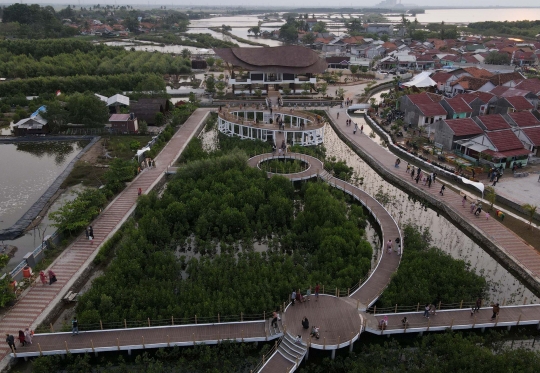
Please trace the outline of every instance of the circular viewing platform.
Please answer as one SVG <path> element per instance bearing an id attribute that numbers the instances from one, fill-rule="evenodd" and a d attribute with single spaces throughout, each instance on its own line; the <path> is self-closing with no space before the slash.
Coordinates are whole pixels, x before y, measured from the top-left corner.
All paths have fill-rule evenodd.
<path id="1" fill-rule="evenodd" d="M 246 139 L 277 142 L 278 134 L 282 134 L 286 144 L 307 146 L 323 144 L 324 138 L 324 126 L 325 122 L 324 118 L 318 115 L 304 111 L 282 108 L 278 110 L 262 109 L 254 107 L 241 107 L 235 108 L 221 108 L 218 112 L 218 130 L 224 134 L 230 136 L 236 136 Z"/>

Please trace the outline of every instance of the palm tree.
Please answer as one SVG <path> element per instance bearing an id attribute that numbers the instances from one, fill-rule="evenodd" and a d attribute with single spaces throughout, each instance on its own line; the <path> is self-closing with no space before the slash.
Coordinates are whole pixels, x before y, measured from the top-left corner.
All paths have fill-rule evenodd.
<path id="1" fill-rule="evenodd" d="M 537 210 L 538 206 L 529 204 L 525 204 L 521 206 L 525 211 L 529 218 L 529 229 L 532 229 L 532 221 Z"/>

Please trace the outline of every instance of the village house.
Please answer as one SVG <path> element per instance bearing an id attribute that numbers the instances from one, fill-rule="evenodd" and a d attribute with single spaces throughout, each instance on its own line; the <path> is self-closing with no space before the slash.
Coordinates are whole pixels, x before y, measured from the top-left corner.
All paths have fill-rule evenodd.
<path id="1" fill-rule="evenodd" d="M 473 110 L 468 104 L 468 103 L 459 97 L 454 98 L 445 98 L 439 102 L 448 113 L 447 118 L 450 119 L 464 118 L 471 117 Z"/>
<path id="2" fill-rule="evenodd" d="M 501 97 L 496 100 L 493 104 L 490 104 L 489 113 L 492 114 L 503 114 L 521 111 L 532 111 L 534 108 L 532 104 L 528 100 L 522 96 L 514 96 L 510 97 Z"/>
<path id="3" fill-rule="evenodd" d="M 442 119 L 446 119 L 447 113 L 443 106 L 440 103 L 442 96 L 424 92 L 425 93 L 413 94 L 401 97 L 399 103 L 400 103 L 399 107 L 401 111 L 405 112 L 404 119 L 405 123 L 413 127 L 423 127 L 434 123 Z"/>
<path id="4" fill-rule="evenodd" d="M 517 88 L 512 88 L 505 86 L 498 86 L 489 91 L 498 97 L 514 97 L 519 96 L 523 97 L 530 102 L 534 109 L 538 108 L 539 102 L 539 97 L 535 94 L 529 91 Z"/>
<path id="5" fill-rule="evenodd" d="M 162 98 L 144 98 L 137 101 L 138 102 L 131 103 L 130 108 L 131 112 L 133 112 L 136 118 L 140 121 L 145 121 L 149 125 L 156 125 L 156 116 L 158 113 L 167 114 L 171 109 L 170 101 L 166 99 Z"/>
<path id="6" fill-rule="evenodd" d="M 475 117 L 480 115 L 484 115 L 488 114 L 489 104 L 494 103 L 497 99 L 497 97 L 490 93 L 486 92 L 469 92 L 471 93 L 459 94 L 453 98 L 461 98 L 472 108 L 472 112 L 471 117 Z"/>
<path id="7" fill-rule="evenodd" d="M 449 151 L 455 149 L 455 141 L 468 139 L 483 133 L 482 129 L 478 126 L 474 120 L 470 118 L 462 118 L 460 119 L 446 119 L 439 121 L 434 124 L 435 131 L 435 135 L 434 139 L 435 143 L 440 144 L 443 150 Z"/>
<path id="8" fill-rule="evenodd" d="M 44 134 L 48 134 L 50 131 L 48 121 L 37 114 L 19 121 L 13 125 L 13 132 L 15 136 L 37 135 Z"/>
<path id="9" fill-rule="evenodd" d="M 112 132 L 117 133 L 137 133 L 139 128 L 137 119 L 133 113 L 129 114 L 113 114 L 109 119 L 109 121 Z"/>

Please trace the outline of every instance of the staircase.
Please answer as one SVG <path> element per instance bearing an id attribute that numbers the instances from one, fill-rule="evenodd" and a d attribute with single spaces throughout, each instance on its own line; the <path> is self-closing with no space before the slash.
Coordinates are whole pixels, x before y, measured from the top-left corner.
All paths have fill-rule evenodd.
<path id="1" fill-rule="evenodd" d="M 290 370 L 290 372 L 294 371 L 299 365 L 303 359 L 307 351 L 307 346 L 302 341 L 302 344 L 295 343 L 294 339 L 289 333 L 285 333 L 281 343 L 278 348 L 277 352 L 286 359 L 295 365 L 294 369 Z"/>

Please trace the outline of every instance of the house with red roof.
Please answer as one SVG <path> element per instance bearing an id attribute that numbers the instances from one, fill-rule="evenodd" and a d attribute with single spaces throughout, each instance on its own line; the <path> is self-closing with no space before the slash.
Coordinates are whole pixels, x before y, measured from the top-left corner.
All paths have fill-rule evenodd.
<path id="1" fill-rule="evenodd" d="M 469 92 L 471 93 L 459 94 L 453 98 L 461 98 L 473 109 L 471 116 L 474 117 L 488 114 L 489 104 L 495 102 L 497 99 L 497 97 L 490 93 L 486 92 Z"/>
<path id="2" fill-rule="evenodd" d="M 453 76 L 452 74 L 447 72 L 441 71 L 439 71 L 432 75 L 431 78 L 432 79 L 437 83 L 437 89 L 442 92 L 446 92 L 447 83 Z"/>
<path id="3" fill-rule="evenodd" d="M 466 101 L 459 97 L 454 98 L 445 98 L 440 102 L 443 107 L 448 113 L 447 117 L 448 119 L 467 118 L 472 116 L 473 109 L 470 107 Z"/>
<path id="4" fill-rule="evenodd" d="M 522 128 L 540 126 L 540 120 L 534 116 L 531 112 L 527 111 L 523 111 L 521 112 L 516 112 L 503 115 L 511 125 L 517 127 Z"/>
<path id="5" fill-rule="evenodd" d="M 514 97 L 519 96 L 523 97 L 530 102 L 534 109 L 538 108 L 539 103 L 540 99 L 536 94 L 526 90 L 517 88 L 513 88 L 505 86 L 497 86 L 489 92 L 499 97 Z"/>
<path id="6" fill-rule="evenodd" d="M 442 96 L 423 92 L 423 93 L 407 95 L 400 98 L 400 110 L 405 111 L 404 120 L 409 126 L 416 127 L 423 127 L 427 125 L 432 124 L 447 117 L 447 112 L 441 104 Z"/>
<path id="7" fill-rule="evenodd" d="M 534 65 L 536 62 L 536 56 L 534 52 L 532 51 L 524 51 L 518 50 L 513 53 L 511 59 L 511 64 L 518 66 L 527 66 Z"/>
<path id="8" fill-rule="evenodd" d="M 474 91 L 478 91 L 485 92 L 491 91 L 495 87 L 491 81 L 487 79 L 473 77 L 471 76 L 462 76 L 456 80 L 450 79 L 450 93 L 453 97 L 458 94 Z"/>
<path id="9" fill-rule="evenodd" d="M 435 143 L 441 144 L 443 150 L 451 150 L 455 148 L 455 142 L 459 140 L 469 139 L 483 133 L 483 131 L 473 119 L 469 118 L 461 118 L 459 119 L 446 119 L 439 121 L 434 124 L 435 131 L 435 135 L 434 139 Z"/>
<path id="10" fill-rule="evenodd" d="M 489 113 L 498 114 L 503 114 L 522 111 L 533 111 L 534 107 L 525 97 L 521 96 L 514 96 L 510 97 L 500 97 L 494 104 L 490 105 Z"/>
<path id="11" fill-rule="evenodd" d="M 537 95 L 538 96 L 540 96 L 540 79 L 536 78 L 532 78 L 530 79 L 525 79 L 520 82 L 516 84 L 515 88 L 529 91 Z"/>
<path id="12" fill-rule="evenodd" d="M 518 128 L 515 132 L 516 135 L 523 144 L 524 146 L 533 156 L 540 157 L 540 126 L 534 126 L 536 127 Z"/>

